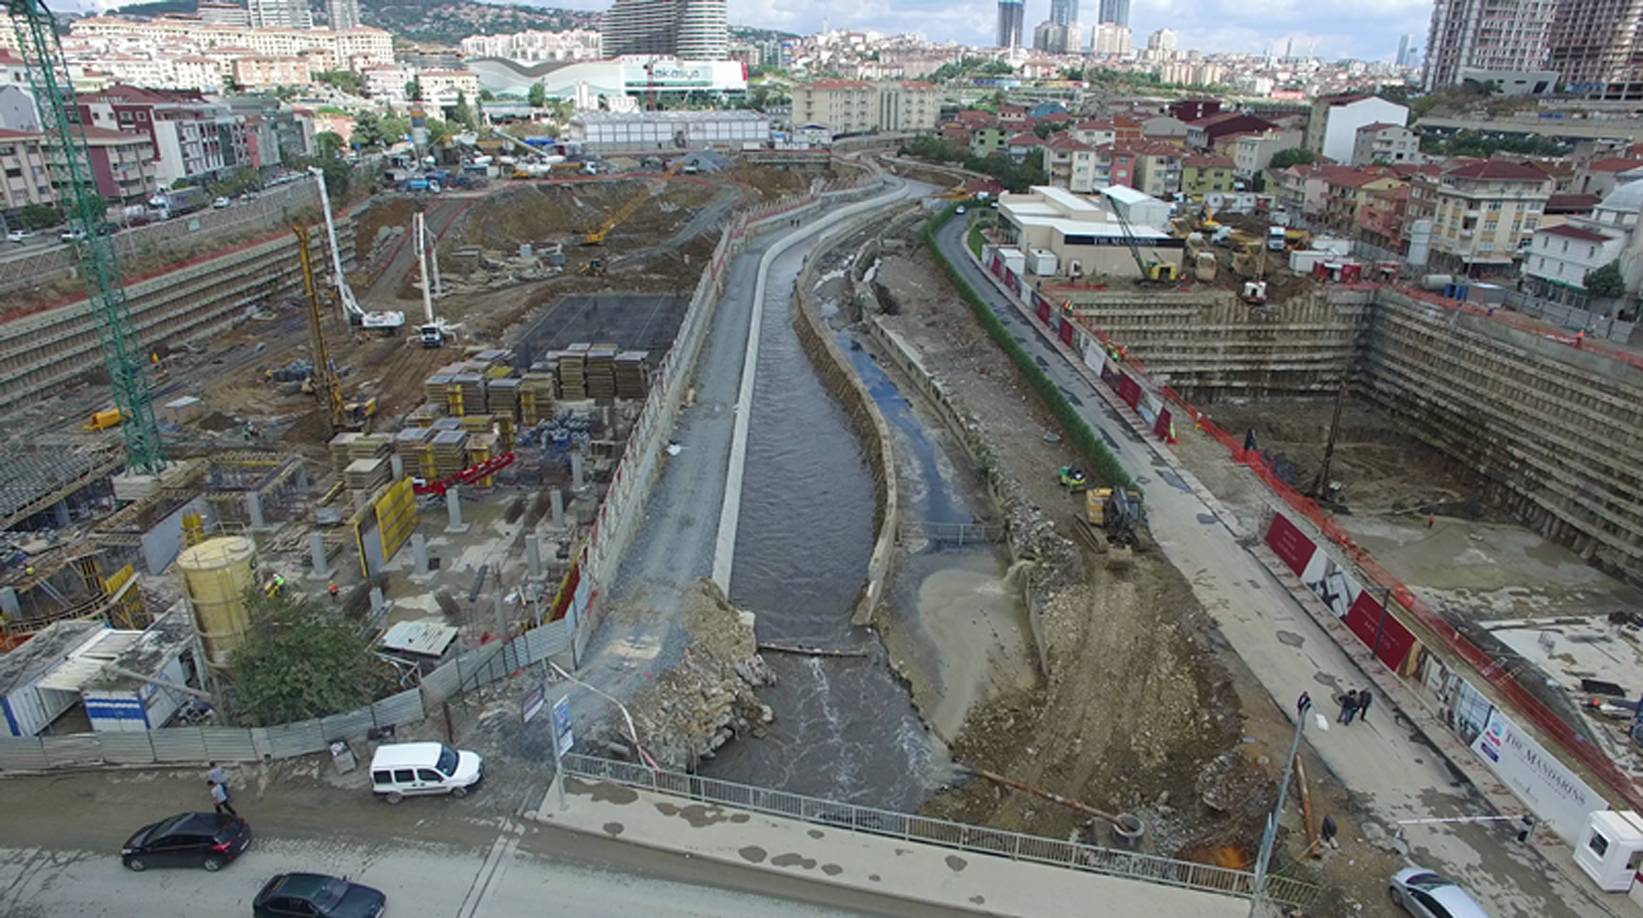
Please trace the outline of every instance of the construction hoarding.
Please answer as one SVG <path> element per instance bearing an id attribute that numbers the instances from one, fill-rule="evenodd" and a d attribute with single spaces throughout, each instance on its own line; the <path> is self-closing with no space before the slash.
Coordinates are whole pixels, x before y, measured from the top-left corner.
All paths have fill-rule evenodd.
<path id="1" fill-rule="evenodd" d="M 1520 729 L 1497 708 L 1491 711 L 1484 728 L 1471 745 L 1472 749 L 1538 817 L 1549 825 L 1569 844 L 1576 845 L 1591 812 L 1608 808 L 1606 801 L 1531 737 Z"/>

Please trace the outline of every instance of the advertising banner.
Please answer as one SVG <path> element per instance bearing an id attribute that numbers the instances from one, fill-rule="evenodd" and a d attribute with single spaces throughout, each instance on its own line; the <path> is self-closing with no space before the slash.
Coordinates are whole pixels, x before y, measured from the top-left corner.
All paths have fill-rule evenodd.
<path id="1" fill-rule="evenodd" d="M 1106 361 L 1105 355 L 1099 343 L 1092 338 L 1084 338 L 1083 359 L 1088 367 L 1104 378 Z"/>
<path id="2" fill-rule="evenodd" d="M 1138 407 L 1141 396 L 1141 390 L 1139 384 L 1126 373 L 1120 376 L 1117 391 L 1121 400 L 1133 410 Z"/>
<path id="3" fill-rule="evenodd" d="M 1377 657 L 1389 667 L 1395 670 L 1399 669 L 1415 642 L 1414 636 L 1395 618 L 1390 614 L 1383 615 L 1382 595 L 1365 590 L 1358 597 L 1347 614 L 1345 622 L 1349 628 L 1365 645 L 1375 649 Z"/>
<path id="4" fill-rule="evenodd" d="M 1266 535 L 1266 543 L 1282 561 L 1299 577 L 1303 574 L 1317 552 L 1316 545 L 1286 517 L 1281 514 L 1274 514 Z"/>
<path id="5" fill-rule="evenodd" d="M 1604 800 L 1553 756 L 1496 709 L 1491 711 L 1484 728 L 1470 747 L 1538 817 L 1553 828 L 1569 845 L 1577 844 L 1590 812 L 1609 808 Z"/>
<path id="6" fill-rule="evenodd" d="M 1363 592 L 1360 585 L 1324 551 L 1317 550 L 1301 575 L 1302 582 L 1328 606 L 1335 616 L 1344 619 Z"/>

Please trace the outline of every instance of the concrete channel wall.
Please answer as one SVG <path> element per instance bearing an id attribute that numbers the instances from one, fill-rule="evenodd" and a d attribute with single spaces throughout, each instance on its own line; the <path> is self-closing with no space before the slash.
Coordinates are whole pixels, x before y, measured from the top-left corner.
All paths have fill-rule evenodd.
<path id="1" fill-rule="evenodd" d="M 126 286 L 127 303 L 140 340 L 148 348 L 209 333 L 236 321 L 245 311 L 278 297 L 301 292 L 301 273 L 295 236 L 283 236 Z M 102 364 L 101 342 L 86 299 L 0 324 L 0 410 L 36 397 Z M 339 243 L 343 249 L 345 269 L 353 260 L 353 221 L 344 219 L 338 223 Z M 312 251 L 320 264 L 329 264 L 324 232 L 315 234 Z"/>
<path id="2" fill-rule="evenodd" d="M 1387 287 L 1377 293 L 1360 374 L 1366 396 L 1408 423 L 1410 431 L 1483 483 L 1492 496 L 1545 537 L 1568 546 L 1612 573 L 1643 583 L 1643 431 L 1643 370 L 1555 338 L 1510 327 L 1485 316 L 1448 308 Z"/>
<path id="3" fill-rule="evenodd" d="M 797 278 L 792 301 L 793 321 L 799 341 L 825 387 L 840 401 L 850 419 L 852 429 L 861 443 L 876 489 L 875 546 L 869 562 L 867 579 L 851 621 L 857 627 L 869 626 L 893 568 L 895 539 L 900 520 L 900 497 L 890 428 L 877 404 L 834 339 L 832 331 L 820 317 L 811 294 L 824 259 L 817 257 L 827 250 L 825 241 L 815 249 Z"/>

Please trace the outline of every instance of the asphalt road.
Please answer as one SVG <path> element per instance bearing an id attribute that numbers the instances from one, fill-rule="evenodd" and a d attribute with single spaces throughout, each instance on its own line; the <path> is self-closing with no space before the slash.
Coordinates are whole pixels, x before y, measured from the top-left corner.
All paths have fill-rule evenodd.
<path id="1" fill-rule="evenodd" d="M 1057 385 L 1080 400 L 1074 406 L 1146 492 L 1151 530 L 1164 554 L 1192 583 L 1195 594 L 1228 641 L 1285 712 L 1303 690 L 1323 699 L 1369 682 L 1360 669 L 1248 552 L 1191 488 L 1161 460 L 1157 442 L 1138 437 L 1016 309 L 972 260 L 964 247 L 965 219 L 953 219 L 936 235 L 940 248 Z M 1366 802 L 1377 820 L 1389 829 L 1406 819 L 1495 815 L 1483 798 L 1452 775 L 1439 756 L 1415 732 L 1393 721 L 1388 709 L 1368 723 L 1323 731 L 1308 728 L 1306 740 L 1339 779 Z M 1495 918 L 1572 918 L 1598 913 L 1579 887 L 1544 862 L 1511 843 L 1507 831 L 1473 823 L 1409 826 L 1404 831 L 1413 864 L 1445 872 L 1470 890 Z"/>
<path id="2" fill-rule="evenodd" d="M 136 828 L 172 813 L 200 807 L 206 799 L 201 778 L 193 773 L 101 772 L 5 780 L 0 790 L 0 914 L 10 918 L 125 918 L 134 914 L 221 917 L 249 914 L 251 897 L 271 875 L 289 870 L 338 874 L 386 892 L 389 918 L 509 918 L 547 914 L 597 918 L 624 916 L 798 916 L 901 916 L 931 918 L 948 912 L 563 831 L 514 816 L 503 801 L 486 798 L 485 789 L 465 800 L 419 799 L 393 807 L 301 775 L 236 791 L 236 803 L 257 836 L 248 852 L 216 875 L 193 869 L 127 871 L 116 858 L 119 845 Z"/>

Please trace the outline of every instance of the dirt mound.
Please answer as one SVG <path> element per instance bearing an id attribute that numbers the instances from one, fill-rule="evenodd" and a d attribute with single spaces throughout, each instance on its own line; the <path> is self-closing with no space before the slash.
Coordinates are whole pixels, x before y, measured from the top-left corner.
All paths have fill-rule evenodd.
<path id="1" fill-rule="evenodd" d="M 220 432 L 230 430 L 240 426 L 240 421 L 221 412 L 213 412 L 203 417 L 197 422 L 197 426 L 204 430 L 212 432 Z"/>

